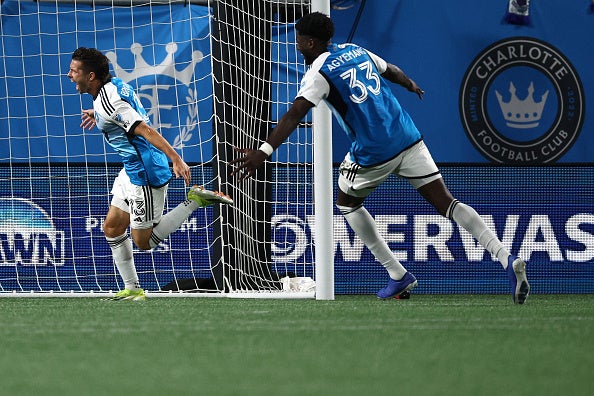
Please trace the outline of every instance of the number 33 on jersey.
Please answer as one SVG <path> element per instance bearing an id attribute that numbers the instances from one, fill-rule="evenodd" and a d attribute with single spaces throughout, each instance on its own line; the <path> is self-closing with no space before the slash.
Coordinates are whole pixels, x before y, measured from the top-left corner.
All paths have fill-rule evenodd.
<path id="1" fill-rule="evenodd" d="M 338 122 L 352 142 L 350 150 L 351 160 L 362 166 L 372 166 L 392 159 L 395 153 L 399 153 L 421 140 L 421 135 L 408 114 L 403 109 L 391 90 L 388 83 L 381 76 L 387 69 L 387 61 L 355 44 L 330 44 L 325 52 L 315 60 L 303 78 L 297 97 L 302 97 L 316 105 L 323 99 L 333 112 Z"/>

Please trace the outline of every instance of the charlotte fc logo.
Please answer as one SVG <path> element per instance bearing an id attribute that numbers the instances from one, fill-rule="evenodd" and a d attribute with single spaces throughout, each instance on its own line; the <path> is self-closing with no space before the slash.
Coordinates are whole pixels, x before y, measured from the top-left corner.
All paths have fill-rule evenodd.
<path id="1" fill-rule="evenodd" d="M 117 62 L 117 56 L 115 52 L 107 52 L 106 55 L 113 65 L 116 75 L 125 82 L 129 82 L 144 77 L 158 75 L 166 76 L 179 81 L 188 86 L 190 85 L 194 72 L 195 65 L 203 60 L 203 55 L 201 51 L 195 50 L 192 54 L 192 58 L 189 65 L 179 71 L 176 69 L 174 56 L 178 49 L 177 43 L 171 42 L 166 45 L 165 49 L 167 53 L 164 60 L 159 65 L 151 66 L 142 58 L 143 47 L 137 43 L 133 43 L 130 48 L 130 52 L 134 55 L 135 68 L 130 72 L 125 71 Z"/>
<path id="2" fill-rule="evenodd" d="M 512 128 L 524 129 L 538 127 L 549 92 L 548 89 L 543 95 L 540 102 L 535 102 L 533 97 L 534 91 L 534 87 L 532 81 L 528 89 L 528 97 L 524 100 L 519 100 L 516 94 L 516 89 L 512 81 L 510 84 L 511 101 L 505 103 L 502 96 L 498 91 L 495 91 L 503 116 L 506 121 L 506 125 Z"/>
<path id="3" fill-rule="evenodd" d="M 579 77 L 570 62 L 554 47 L 537 39 L 525 37 L 515 37 L 499 41 L 487 48 L 476 57 L 467 70 L 462 83 L 460 94 L 460 114 L 465 131 L 473 144 L 485 157 L 494 162 L 516 164 L 535 164 L 555 162 L 571 147 L 579 135 L 584 119 L 585 110 L 583 89 Z"/>
<path id="4" fill-rule="evenodd" d="M 205 58 L 200 50 L 192 50 L 190 60 L 178 60 L 179 63 L 188 65 L 179 71 L 176 67 L 175 55 L 178 50 L 178 45 L 174 42 L 170 42 L 165 47 L 166 54 L 161 63 L 152 66 L 142 57 L 143 46 L 138 43 L 134 43 L 129 47 L 134 59 L 134 69 L 128 72 L 118 63 L 118 57 L 116 53 L 110 51 L 105 54 L 113 66 L 115 74 L 125 82 L 136 86 L 138 94 L 146 109 L 154 127 L 158 129 L 166 129 L 177 130 L 176 125 L 179 125 L 179 133 L 175 138 L 172 146 L 177 149 L 181 149 L 192 137 L 192 131 L 198 126 L 197 92 L 192 88 L 195 66 Z M 178 89 L 178 82 L 188 89 L 186 99 L 180 101 L 187 103 L 185 118 L 181 106 L 176 107 L 176 98 L 184 94 L 171 92 Z M 177 116 L 178 111 L 181 117 Z"/>

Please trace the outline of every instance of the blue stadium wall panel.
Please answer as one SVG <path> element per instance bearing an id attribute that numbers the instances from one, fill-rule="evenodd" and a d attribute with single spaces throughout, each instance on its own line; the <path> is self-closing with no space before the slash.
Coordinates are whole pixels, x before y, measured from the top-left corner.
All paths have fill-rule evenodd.
<path id="1" fill-rule="evenodd" d="M 100 226 L 109 204 L 109 185 L 102 167 L 62 166 L 52 167 L 0 166 L 0 290 L 116 290 L 118 280 Z M 494 229 L 512 253 L 519 254 L 528 260 L 528 272 L 534 293 L 594 293 L 594 215 L 591 204 L 594 200 L 594 168 L 584 166 L 521 167 L 443 165 L 441 169 L 453 195 L 477 210 Z M 403 263 L 420 280 L 416 293 L 507 293 L 507 281 L 503 269 L 467 233 L 452 222 L 440 216 L 403 180 L 391 178 L 369 197 L 366 205 L 392 249 Z M 170 249 L 151 254 L 136 252 L 136 258 L 143 286 L 154 291 L 172 280 L 174 266 L 178 277 L 209 277 L 209 249 L 204 229 L 212 213 L 192 215 L 189 225 L 169 237 Z M 334 218 L 336 294 L 374 294 L 387 280 L 386 273 L 348 227 L 342 216 L 336 210 Z M 292 222 L 292 227 L 284 227 L 283 251 L 301 252 L 291 258 L 296 262 L 311 261 L 313 255 L 310 246 L 313 224 L 312 212 L 287 212 L 287 205 L 279 205 L 272 214 L 282 222 Z M 174 203 L 183 199 L 182 188 L 171 188 L 170 202 Z M 292 173 L 277 172 L 279 186 L 288 186 L 286 176 Z M 287 257 L 273 256 L 281 268 Z M 279 197 L 286 193 L 290 199 L 296 191 L 278 191 Z M 108 168 L 109 174 L 116 174 L 118 166 Z M 297 275 L 311 275 L 310 269 Z"/>
<path id="2" fill-rule="evenodd" d="M 534 293 L 594 293 L 594 218 L 592 207 L 594 196 L 594 175 L 592 167 L 522 167 L 458 166 L 441 166 L 445 181 L 456 198 L 474 207 L 494 230 L 512 254 L 520 255 L 528 261 L 528 274 Z M 391 248 L 406 266 L 420 280 L 416 293 L 508 293 L 506 274 L 497 260 L 492 259 L 472 237 L 454 223 L 441 217 L 405 181 L 391 178 L 368 198 L 366 206 L 378 223 Z M 373 293 L 383 286 L 387 279 L 385 272 L 366 249 L 353 248 L 354 244 L 350 248 L 338 249 L 336 263 L 336 289 L 338 293 Z M 335 243 L 340 244 L 347 239 L 338 231 L 346 227 L 340 216 L 335 216 Z"/>
<path id="3" fill-rule="evenodd" d="M 505 163 L 514 165 L 564 163 L 593 163 L 590 149 L 594 144 L 594 112 L 588 109 L 589 96 L 594 90 L 594 55 L 588 38 L 594 37 L 594 13 L 588 11 L 591 1 L 538 0 L 530 3 L 530 24 L 515 25 L 504 22 L 508 1 L 486 1 L 400 0 L 402 1 L 367 1 L 352 40 L 398 65 L 426 91 L 423 100 L 395 84 L 392 89 L 424 135 L 436 162 L 467 163 Z M 79 97 L 66 75 L 71 53 L 77 45 L 95 46 L 114 58 L 113 74 L 135 85 L 154 123 L 170 142 L 183 141 L 186 148 L 211 138 L 212 96 L 208 8 L 195 5 L 153 5 L 149 7 L 122 7 L 44 2 L 4 0 L 0 5 L 2 12 L 0 51 L 4 58 L 0 66 L 0 132 L 8 131 L 14 139 L 0 146 L 0 158 L 12 157 L 12 161 L 104 161 L 117 161 L 117 155 L 103 152 L 100 133 L 80 134 L 80 109 L 90 106 L 90 96 Z M 282 55 L 272 67 L 274 81 L 303 60 L 294 52 L 294 32 L 273 25 L 273 54 Z M 336 26 L 335 43 L 348 40 L 361 2 L 353 1 L 353 8 L 331 11 Z M 272 97 L 285 104 L 295 98 L 296 84 L 289 89 L 283 80 L 271 87 Z M 345 134 L 336 127 L 333 136 L 333 161 L 340 162 L 349 143 Z M 133 25 L 130 21 L 148 20 L 169 25 L 170 18 L 175 22 L 155 36 L 150 25 Z M 137 68 L 137 61 L 154 66 L 167 66 L 168 51 L 174 49 L 177 68 Z M 187 149 L 183 157 L 190 161 L 200 162 L 211 155 Z M 177 104 L 176 98 L 194 98 L 198 106 L 168 107 Z M 166 125 L 178 125 L 189 117 L 196 129 L 183 131 Z M 286 110 L 286 105 L 272 105 L 273 122 Z M 19 145 L 18 141 L 26 137 L 39 137 L 34 147 Z M 129 27 L 119 26 L 117 35 L 109 28 L 114 20 Z M 298 79 L 297 69 L 290 71 L 291 84 Z M 529 119 L 527 123 L 514 122 L 516 117 Z M 101 29 L 77 29 L 95 24 Z M 157 87 L 160 108 L 155 108 Z M 188 77 L 176 82 L 174 75 Z M 134 56 L 142 49 L 141 58 Z"/>
<path id="4" fill-rule="evenodd" d="M 525 164 L 593 162 L 591 152 L 594 136 L 594 120 L 590 97 L 594 89 L 594 52 L 585 37 L 594 37 L 594 13 L 590 11 L 591 0 L 540 0 L 530 2 L 528 24 L 522 25 L 506 23 L 504 19 L 508 8 L 508 1 L 442 0 L 402 0 L 398 1 L 367 1 L 354 31 L 359 4 L 345 10 L 332 10 L 336 27 L 335 42 L 347 41 L 353 31 L 352 40 L 401 67 L 426 92 L 422 100 L 395 84 L 392 89 L 426 138 L 435 160 L 439 162 L 497 163 Z M 334 160 L 341 161 L 347 143 L 339 140 L 335 143 Z M 514 122 L 517 116 L 533 120 L 523 125 Z"/>
<path id="5" fill-rule="evenodd" d="M 102 225 L 112 197 L 109 193 L 114 178 L 121 166 L 84 166 L 56 164 L 52 166 L 7 166 L 0 163 L 0 292 L 16 291 L 95 291 L 118 290 L 123 286 L 111 257 L 111 252 L 102 231 Z M 205 231 L 212 218 L 212 207 L 196 212 L 173 236 L 154 249 L 152 253 L 135 249 L 135 261 L 141 284 L 149 290 L 157 290 L 174 279 L 173 264 L 177 278 L 209 277 L 209 246 Z M 182 181 L 173 180 L 169 189 L 168 203 L 172 207 L 186 198 Z"/>

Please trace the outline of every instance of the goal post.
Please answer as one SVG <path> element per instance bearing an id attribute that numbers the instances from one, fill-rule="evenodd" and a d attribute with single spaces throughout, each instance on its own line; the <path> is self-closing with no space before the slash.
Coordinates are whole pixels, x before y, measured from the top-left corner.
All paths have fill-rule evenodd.
<path id="1" fill-rule="evenodd" d="M 192 167 L 193 183 L 232 194 L 236 205 L 199 208 L 178 230 L 151 252 L 133 251 L 142 286 L 152 295 L 187 295 L 333 299 L 332 181 L 330 112 L 318 109 L 304 120 L 288 141 L 280 147 L 254 179 L 240 184 L 229 176 L 229 162 L 238 147 L 257 148 L 293 100 L 306 66 L 297 51 L 293 28 L 296 18 L 310 10 L 329 12 L 329 0 L 157 1 L 153 0 L 71 1 L 5 1 L 1 3 L 0 70 L 0 295 L 106 295 L 123 287 L 101 229 L 109 205 L 111 184 L 122 166 L 118 156 L 105 144 L 99 130 L 83 131 L 80 127 L 81 110 L 92 106 L 90 95 L 79 95 L 66 76 L 72 52 L 79 46 L 96 47 L 109 57 L 113 75 L 134 86 L 154 125 Z M 171 180 L 165 212 L 185 198 L 186 188 L 180 180 Z M 307 278 L 315 280 L 315 290 Z"/>
<path id="2" fill-rule="evenodd" d="M 322 101 L 313 111 L 314 173 L 314 184 L 316 237 L 315 242 L 316 249 L 315 262 L 315 274 L 317 284 L 316 299 L 321 300 L 334 300 L 334 250 L 333 227 L 333 206 L 332 149 L 332 119 L 331 111 Z M 330 7 L 329 0 L 312 0 L 312 11 L 318 11 L 330 16 Z"/>

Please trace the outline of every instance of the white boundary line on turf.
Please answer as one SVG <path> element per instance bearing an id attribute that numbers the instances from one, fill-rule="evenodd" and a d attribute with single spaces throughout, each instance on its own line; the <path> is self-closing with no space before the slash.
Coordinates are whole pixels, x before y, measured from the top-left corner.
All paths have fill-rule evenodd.
<path id="1" fill-rule="evenodd" d="M 315 299 L 315 292 L 232 292 L 228 293 L 186 292 L 169 291 L 165 292 L 150 292 L 145 292 L 146 298 L 223 298 L 246 299 Z M 113 297 L 116 292 L 77 292 L 71 291 L 67 292 L 63 291 L 33 292 L 19 292 L 14 291 L 10 292 L 0 292 L 0 298 L 80 298 L 85 297 L 104 298 Z"/>

